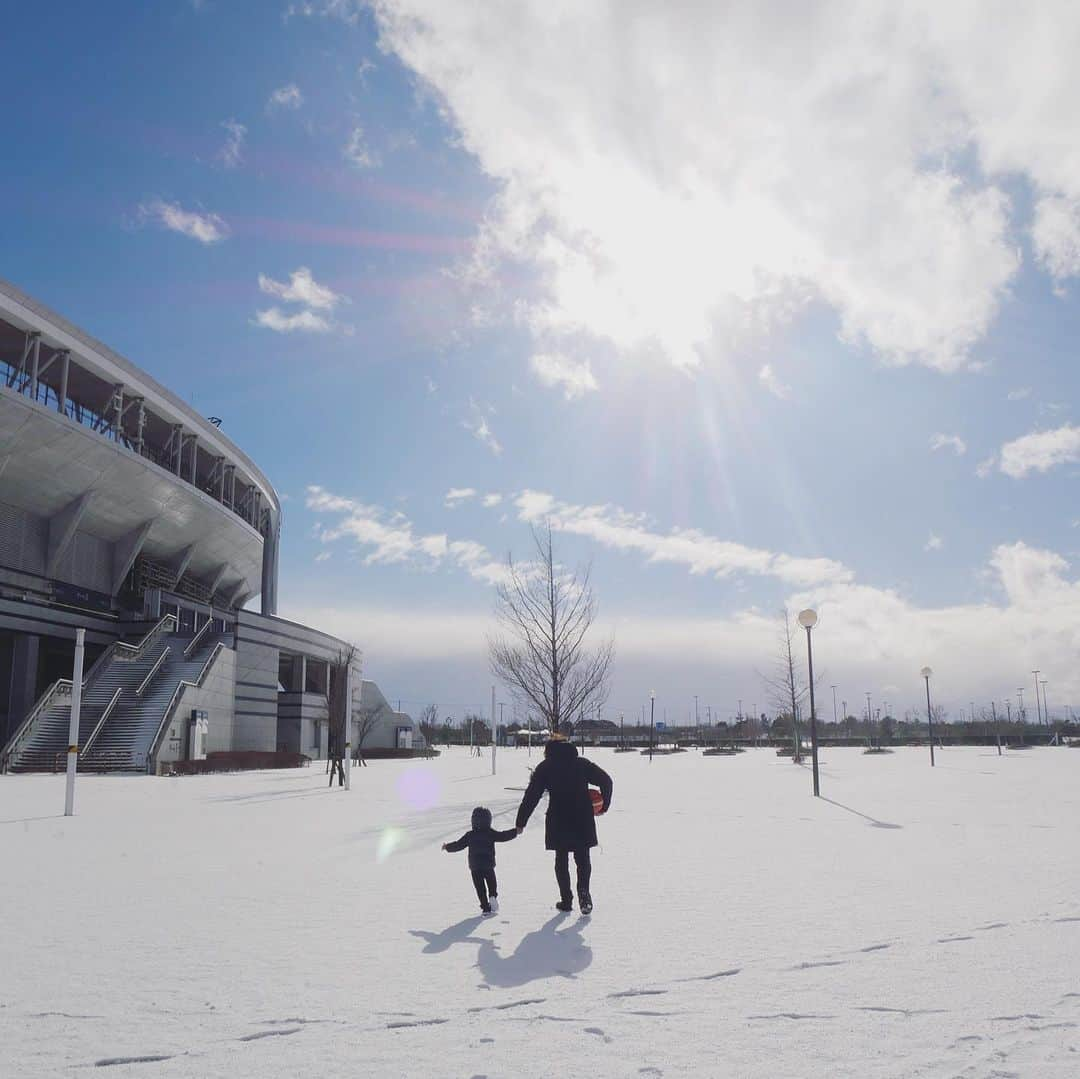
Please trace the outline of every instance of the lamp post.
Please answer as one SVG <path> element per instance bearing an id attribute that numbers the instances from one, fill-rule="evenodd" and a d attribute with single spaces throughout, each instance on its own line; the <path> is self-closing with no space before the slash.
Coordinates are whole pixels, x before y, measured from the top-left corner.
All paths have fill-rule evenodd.
<path id="1" fill-rule="evenodd" d="M 920 672 L 926 684 L 927 711 L 930 749 L 930 758 L 931 766 L 935 767 L 932 720 L 932 713 L 930 699 L 930 694 L 929 681 L 932 671 L 930 667 L 924 667 Z"/>
<path id="2" fill-rule="evenodd" d="M 1041 680 L 1040 683 L 1042 687 L 1042 694 L 1043 712 L 1045 723 L 1048 729 L 1050 728 L 1049 715 L 1046 693 L 1047 680 Z"/>
<path id="3" fill-rule="evenodd" d="M 1037 716 L 1038 724 L 1042 726 L 1042 710 L 1040 701 L 1039 686 L 1039 675 L 1041 671 L 1037 669 L 1032 671 L 1033 677 L 1034 677 L 1037 709 Z"/>
<path id="4" fill-rule="evenodd" d="M 835 685 L 831 685 L 832 692 L 834 720 L 834 727 L 837 723 L 837 699 L 836 692 L 838 687 Z"/>
<path id="5" fill-rule="evenodd" d="M 653 757 L 653 749 L 655 738 L 655 691 L 650 691 L 650 734 L 649 759 L 651 764 Z"/>
<path id="6" fill-rule="evenodd" d="M 1023 687 L 1018 687 L 1017 691 L 1018 697 L 1018 719 L 1021 724 L 1026 723 L 1026 713 L 1023 700 Z"/>
<path id="7" fill-rule="evenodd" d="M 866 693 L 867 707 L 867 728 L 868 744 L 872 749 L 873 743 L 873 714 L 871 704 L 871 694 L 868 690 Z"/>
<path id="8" fill-rule="evenodd" d="M 815 797 L 820 797 L 819 782 L 818 751 L 812 655 L 811 632 L 818 622 L 818 614 L 812 609 L 805 609 L 798 614 L 798 621 L 806 631 L 807 641 L 810 702 L 811 713 L 810 720 L 813 787 L 813 793 Z"/>

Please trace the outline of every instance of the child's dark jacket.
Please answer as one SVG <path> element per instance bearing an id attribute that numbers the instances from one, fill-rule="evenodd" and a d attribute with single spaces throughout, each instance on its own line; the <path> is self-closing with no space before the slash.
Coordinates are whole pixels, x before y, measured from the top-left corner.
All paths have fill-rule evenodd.
<path id="1" fill-rule="evenodd" d="M 449 852 L 459 852 L 468 848 L 468 863 L 470 870 L 483 870 L 495 868 L 495 843 L 508 841 L 516 838 L 517 833 L 515 828 L 502 831 L 489 828 L 474 828 L 463 835 L 459 840 L 446 844 L 445 849 Z"/>

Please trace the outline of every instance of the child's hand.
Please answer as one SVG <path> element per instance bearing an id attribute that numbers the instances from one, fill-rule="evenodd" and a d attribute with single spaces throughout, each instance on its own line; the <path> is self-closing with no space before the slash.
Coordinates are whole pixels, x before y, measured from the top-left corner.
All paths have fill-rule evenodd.
<path id="1" fill-rule="evenodd" d="M 444 843 L 441 848 L 443 851 L 447 851 L 448 847 L 448 844 Z"/>

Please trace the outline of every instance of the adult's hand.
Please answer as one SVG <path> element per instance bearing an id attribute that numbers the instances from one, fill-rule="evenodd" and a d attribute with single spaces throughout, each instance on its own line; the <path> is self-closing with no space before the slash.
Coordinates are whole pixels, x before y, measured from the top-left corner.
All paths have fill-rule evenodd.
<path id="1" fill-rule="evenodd" d="M 524 826 L 516 826 L 516 832 L 519 836 L 520 835 L 522 834 L 524 830 Z"/>

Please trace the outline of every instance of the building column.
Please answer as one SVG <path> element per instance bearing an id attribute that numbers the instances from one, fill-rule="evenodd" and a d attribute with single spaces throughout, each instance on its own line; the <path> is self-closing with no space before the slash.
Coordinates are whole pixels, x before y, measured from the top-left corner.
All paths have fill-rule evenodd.
<path id="1" fill-rule="evenodd" d="M 9 721 L 9 730 L 13 732 L 25 718 L 37 699 L 37 684 L 40 636 L 31 634 L 18 634 L 14 641 L 8 711 Z"/>
<path id="2" fill-rule="evenodd" d="M 267 528 L 263 535 L 263 543 L 261 575 L 261 613 L 267 616 L 275 616 L 277 612 L 277 595 L 280 527 L 280 514 L 271 509 L 268 515 Z"/>

